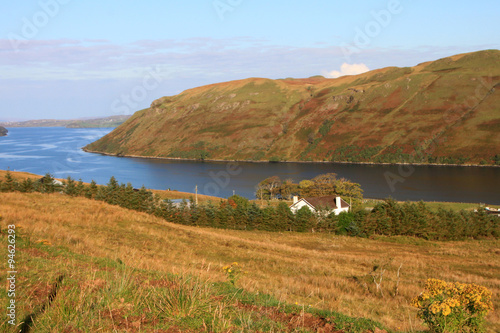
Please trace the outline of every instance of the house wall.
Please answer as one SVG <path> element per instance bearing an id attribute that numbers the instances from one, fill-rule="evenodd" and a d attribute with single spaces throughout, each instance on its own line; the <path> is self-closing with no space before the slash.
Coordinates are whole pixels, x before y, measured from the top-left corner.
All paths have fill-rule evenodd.
<path id="1" fill-rule="evenodd" d="M 342 212 L 348 212 L 349 210 L 349 208 L 347 207 L 345 208 L 338 208 L 334 210 L 335 215 L 339 215 Z"/>
<path id="2" fill-rule="evenodd" d="M 309 208 L 313 213 L 314 213 L 318 212 L 303 200 L 301 199 L 295 204 L 290 207 L 290 209 L 292 212 L 292 213 L 296 214 L 298 210 L 305 206 Z M 331 211 L 338 215 L 342 212 L 348 212 L 350 208 L 346 207 L 344 208 L 338 208 Z"/>
<path id="3" fill-rule="evenodd" d="M 332 211 L 335 215 L 339 215 L 342 212 L 348 212 L 348 208 L 336 208 L 338 209 L 334 209 L 325 213 L 325 217 L 326 216 L 332 213 Z"/>
<path id="4" fill-rule="evenodd" d="M 294 206 L 290 208 L 292 212 L 292 213 L 296 214 L 298 210 L 305 206 L 309 208 L 311 211 L 315 213 L 316 211 L 316 210 L 312 208 L 303 200 L 299 200 Z"/>

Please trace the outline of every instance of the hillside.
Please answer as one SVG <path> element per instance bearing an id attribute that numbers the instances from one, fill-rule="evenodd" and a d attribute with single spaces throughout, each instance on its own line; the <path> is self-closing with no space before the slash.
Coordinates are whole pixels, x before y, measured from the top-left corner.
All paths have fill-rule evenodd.
<path id="1" fill-rule="evenodd" d="M 113 116 L 101 118 L 78 119 L 66 120 L 45 119 L 37 120 L 31 120 L 19 122 L 1 122 L 0 125 L 11 127 L 56 127 L 79 128 L 91 128 L 112 127 L 116 127 L 120 125 L 126 121 L 131 115 L 119 115 L 117 116 Z"/>
<path id="2" fill-rule="evenodd" d="M 500 135 L 500 50 L 490 50 L 454 56 L 405 68 L 390 67 L 371 71 L 360 75 L 329 79 L 317 76 L 306 79 L 277 79 L 253 78 L 209 85 L 187 90 L 176 96 L 163 97 L 153 102 L 149 108 L 137 112 L 123 124 L 101 139 L 85 147 L 87 151 L 124 155 L 173 158 L 268 161 L 322 161 L 448 163 L 500 164 L 498 146 Z"/>
<path id="3" fill-rule="evenodd" d="M 313 319 L 321 319 L 322 326 L 334 322 L 336 329 L 352 332 L 371 332 L 369 322 L 351 319 L 336 313 L 315 309 L 334 310 L 352 316 L 374 319 L 399 332 L 412 332 L 423 328 L 420 319 L 415 318 L 416 309 L 409 305 L 412 298 L 419 294 L 426 279 L 430 277 L 485 285 L 496 295 L 500 289 L 497 277 L 500 266 L 494 257 L 499 253 L 499 240 L 452 242 L 433 242 L 406 237 L 351 238 L 329 234 L 258 232 L 210 229 L 172 224 L 150 215 L 87 199 L 60 194 L 22 193 L 2 193 L 1 238 L 7 244 L 7 225 L 16 225 L 17 300 L 19 321 L 30 313 L 37 331 L 103 331 L 179 332 L 191 328 L 193 332 L 208 331 L 220 332 L 235 331 L 320 332 L 320 326 L 305 326 Z M 223 267 L 236 261 L 245 272 L 236 283 L 238 290 L 230 287 Z M 186 300 L 186 307 L 193 309 L 192 315 L 184 315 L 181 308 L 168 307 L 169 295 Z M 181 295 L 183 283 L 190 274 L 210 283 L 197 283 L 190 293 Z M 375 287 L 371 274 L 378 273 L 376 266 L 386 270 L 381 285 L 384 294 L 383 298 Z M 488 332 L 497 332 L 500 327 L 499 313 L 491 312 L 487 319 Z M 2 288 L 0 299 L 6 299 L 6 289 Z M 317 318 L 301 311 L 321 314 Z M 493 298 L 495 308 L 499 307 L 499 299 Z M 300 326 L 295 331 L 291 325 L 298 322 Z M 323 332 L 344 332 L 335 330 L 323 330 Z M 6 258 L 6 245 L 1 252 Z M 206 320 L 205 330 L 201 321 Z"/>

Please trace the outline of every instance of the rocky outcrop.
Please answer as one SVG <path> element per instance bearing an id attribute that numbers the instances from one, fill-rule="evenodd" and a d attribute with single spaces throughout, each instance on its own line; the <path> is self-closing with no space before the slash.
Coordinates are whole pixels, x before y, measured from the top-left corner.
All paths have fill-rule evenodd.
<path id="1" fill-rule="evenodd" d="M 8 132 L 9 131 L 5 128 L 1 126 L 0 127 L 0 136 L 7 136 Z"/>

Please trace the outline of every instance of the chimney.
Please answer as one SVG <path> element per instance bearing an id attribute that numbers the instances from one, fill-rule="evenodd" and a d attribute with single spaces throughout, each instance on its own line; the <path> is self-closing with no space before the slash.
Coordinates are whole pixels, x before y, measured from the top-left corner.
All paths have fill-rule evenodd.
<path id="1" fill-rule="evenodd" d="M 293 204 L 297 203 L 298 201 L 298 196 L 293 196 Z"/>
<path id="2" fill-rule="evenodd" d="M 335 203 L 337 208 L 341 208 L 341 197 L 339 196 L 338 195 L 335 199 Z"/>

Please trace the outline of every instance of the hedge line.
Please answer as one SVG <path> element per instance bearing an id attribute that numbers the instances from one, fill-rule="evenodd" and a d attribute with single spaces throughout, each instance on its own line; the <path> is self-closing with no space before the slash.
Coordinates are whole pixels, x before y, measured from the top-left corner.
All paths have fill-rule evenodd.
<path id="1" fill-rule="evenodd" d="M 294 215 L 286 203 L 281 202 L 275 207 L 269 205 L 262 208 L 242 197 L 236 195 L 218 204 L 195 205 L 192 200 L 176 205 L 169 200 L 164 200 L 145 188 L 135 189 L 129 184 L 119 184 L 113 176 L 106 186 L 98 186 L 93 180 L 89 186 L 80 181 L 77 182 L 69 177 L 60 185 L 55 184 L 51 175 L 47 174 L 42 181 L 34 181 L 27 179 L 20 182 L 15 180 L 8 171 L 4 179 L 0 181 L 0 192 L 34 192 L 49 193 L 60 192 L 72 196 L 82 196 L 154 215 L 171 222 L 187 225 L 229 229 L 279 231 L 314 232 L 325 232 L 360 237 L 369 237 L 375 235 L 384 235 L 393 236 L 398 235 L 418 237 L 430 240 L 455 240 L 487 238 L 498 238 L 500 234 L 500 218 L 489 215 L 478 208 L 478 212 L 466 211 L 458 211 L 440 209 L 436 212 L 430 210 L 424 202 L 399 204 L 390 198 L 379 204 L 370 212 L 360 209 L 338 215 L 331 215 L 314 214 L 304 207 Z"/>

